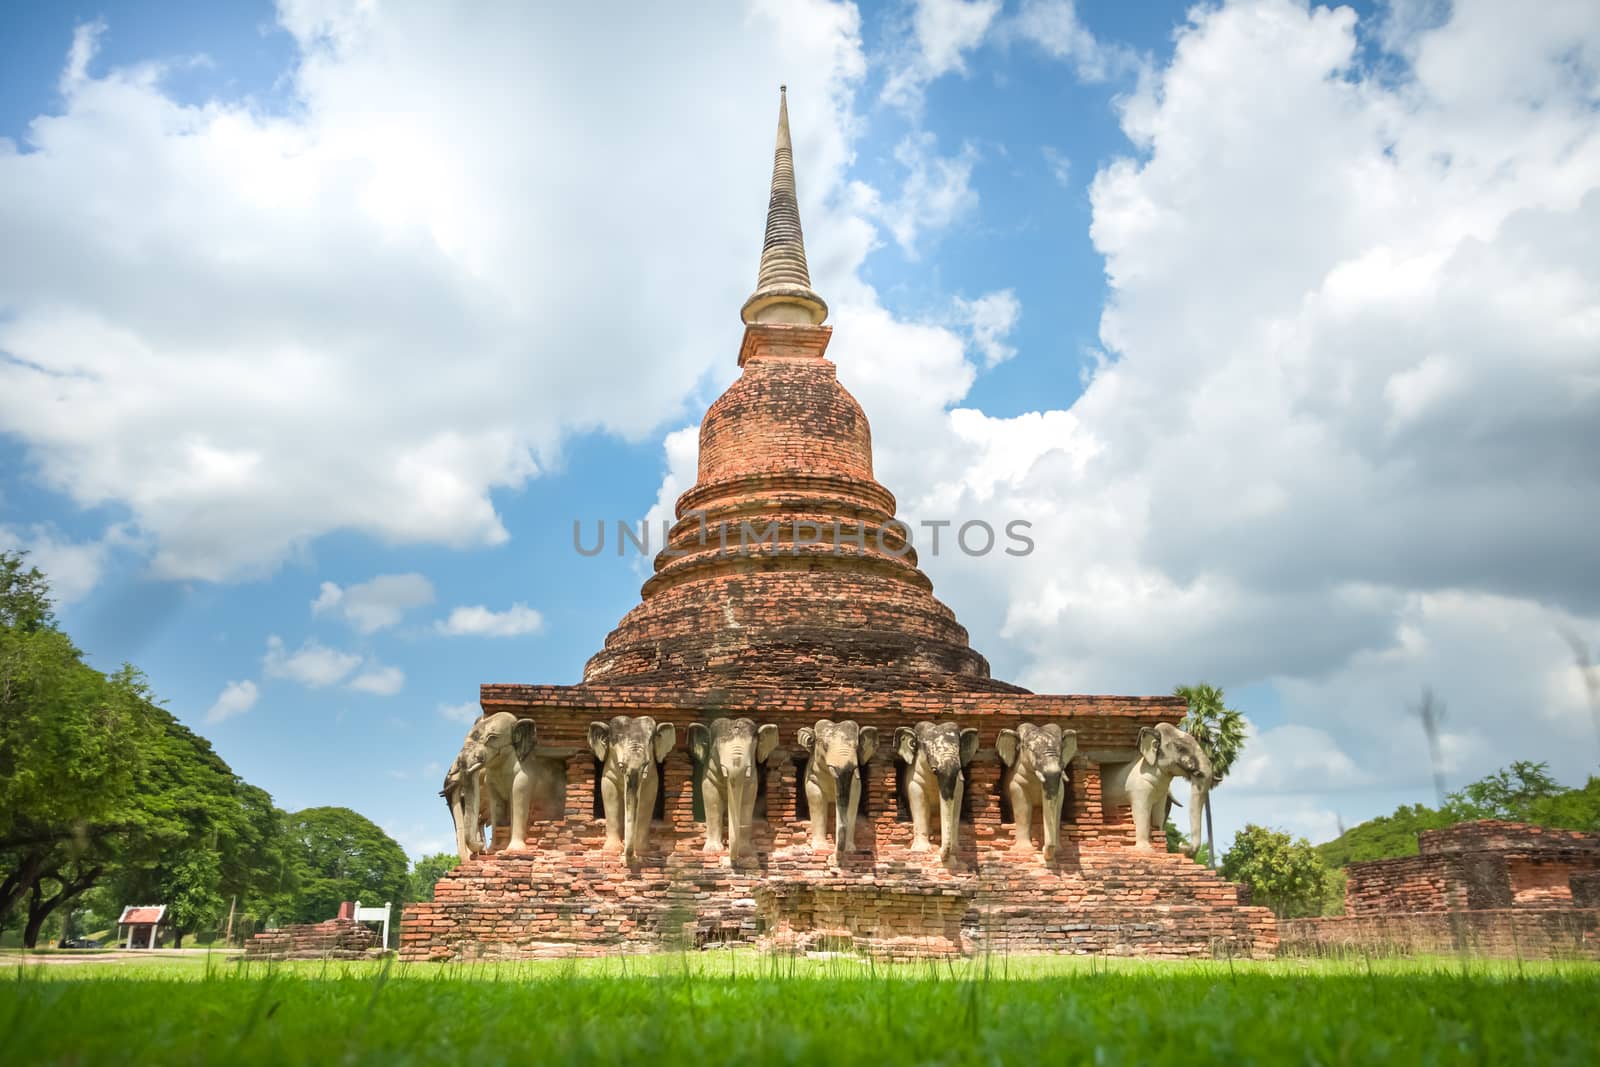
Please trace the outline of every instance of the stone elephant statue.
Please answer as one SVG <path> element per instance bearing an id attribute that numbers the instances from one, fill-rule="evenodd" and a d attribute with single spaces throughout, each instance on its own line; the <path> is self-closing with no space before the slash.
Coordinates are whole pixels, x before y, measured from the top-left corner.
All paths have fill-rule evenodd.
<path id="1" fill-rule="evenodd" d="M 1196 740 L 1186 732 L 1168 723 L 1141 728 L 1138 741 L 1139 757 L 1126 765 L 1106 766 L 1102 785 L 1104 802 L 1110 804 L 1129 803 L 1132 809 L 1136 848 L 1151 849 L 1151 830 L 1164 824 L 1171 781 L 1175 777 L 1185 777 L 1190 783 L 1190 839 L 1183 852 L 1190 855 L 1201 838 L 1202 812 L 1209 803 L 1209 791 L 1215 783 L 1211 762 Z"/>
<path id="2" fill-rule="evenodd" d="M 978 733 L 975 728 L 959 729 L 955 723 L 920 722 L 913 727 L 898 727 L 895 736 L 896 754 L 908 767 L 906 791 L 913 822 L 913 852 L 930 850 L 929 827 L 936 809 L 939 815 L 941 835 L 939 858 L 946 863 L 953 858 L 958 844 L 960 808 L 964 786 L 964 771 L 978 750 Z"/>
<path id="3" fill-rule="evenodd" d="M 624 861 L 632 864 L 647 846 L 649 829 L 659 785 L 658 763 L 666 758 L 676 742 L 676 730 L 672 723 L 658 723 L 649 716 L 618 716 L 606 721 L 591 722 L 588 731 L 589 747 L 601 764 L 600 785 L 606 824 L 606 849 L 623 851 Z"/>
<path id="4" fill-rule="evenodd" d="M 845 852 L 855 851 L 855 824 L 862 791 L 859 775 L 877 750 L 879 732 L 872 726 L 862 727 L 850 720 L 836 722 L 822 718 L 811 727 L 801 727 L 797 734 L 798 743 L 809 753 L 804 779 L 811 829 L 811 846 L 819 850 L 827 848 L 826 829 L 830 804 L 835 812 L 834 864 L 841 866 Z"/>
<path id="5" fill-rule="evenodd" d="M 1031 826 L 1033 808 L 1043 809 L 1043 851 L 1046 859 L 1054 859 L 1057 853 L 1067 767 L 1077 750 L 1077 732 L 1052 723 L 1042 727 L 1024 722 L 1016 730 L 1002 729 L 997 737 L 996 750 L 1003 764 L 1010 769 L 1008 792 L 1013 814 L 1015 834 L 1014 849 L 1032 851 Z"/>
<path id="6" fill-rule="evenodd" d="M 696 763 L 707 827 L 704 851 L 711 852 L 722 851 L 724 824 L 727 828 L 729 861 L 732 866 L 754 857 L 754 848 L 749 839 L 758 790 L 758 766 L 766 762 L 778 744 L 779 732 L 775 724 L 758 725 L 749 718 L 718 718 L 709 724 L 695 723 L 688 727 L 688 747 Z"/>
<path id="7" fill-rule="evenodd" d="M 510 837 L 505 851 L 525 851 L 529 810 L 534 790 L 536 723 L 505 711 L 480 718 L 470 729 L 447 775 L 441 793 L 451 810 L 459 856 L 464 860 L 485 849 L 481 830 L 486 816 L 490 826 L 510 826 Z"/>

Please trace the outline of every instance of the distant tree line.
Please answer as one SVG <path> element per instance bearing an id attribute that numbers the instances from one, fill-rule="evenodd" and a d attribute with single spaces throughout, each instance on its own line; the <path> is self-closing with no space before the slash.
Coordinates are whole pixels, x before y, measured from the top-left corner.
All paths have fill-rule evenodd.
<path id="1" fill-rule="evenodd" d="M 402 848 L 371 821 L 347 808 L 326 807 L 285 814 L 265 791 L 240 779 L 210 745 L 159 705 L 142 674 L 130 664 L 105 674 L 92 667 L 57 622 L 46 578 L 19 553 L 0 552 L 0 930 L 19 930 L 25 946 L 35 948 L 47 926 L 66 927 L 65 917 L 81 911 L 83 933 L 113 925 L 124 904 L 166 903 L 177 942 L 198 931 L 219 931 L 232 914 L 235 931 L 332 918 L 343 900 L 404 901 L 422 893 L 421 878 L 441 869 L 441 857 L 430 857 L 413 873 Z"/>

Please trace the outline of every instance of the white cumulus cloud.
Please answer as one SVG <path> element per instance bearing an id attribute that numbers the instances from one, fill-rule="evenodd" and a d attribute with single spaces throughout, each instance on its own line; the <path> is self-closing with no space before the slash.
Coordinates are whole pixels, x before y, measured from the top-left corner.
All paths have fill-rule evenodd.
<path id="1" fill-rule="evenodd" d="M 481 636 L 506 637 L 538 632 L 543 627 L 543 619 L 539 612 L 518 601 L 505 611 L 497 612 L 481 605 L 461 606 L 453 609 L 447 618 L 436 622 L 436 631 L 453 636 Z"/>
<path id="2" fill-rule="evenodd" d="M 245 713 L 254 707 L 259 697 L 258 687 L 254 681 L 229 681 L 205 715 L 205 720 L 209 723 L 218 723 Z"/>
<path id="3" fill-rule="evenodd" d="M 955 301 L 957 316 L 969 330 L 973 345 L 982 353 L 986 366 L 991 367 L 1012 357 L 1017 349 L 1004 342 L 1020 318 L 1021 310 L 1020 302 L 1012 290 L 1006 289 L 987 294 L 970 301 L 958 297 Z"/>
<path id="4" fill-rule="evenodd" d="M 398 667 L 369 663 L 346 684 L 349 690 L 383 696 L 391 696 L 401 691 L 405 683 L 405 673 Z"/>
<path id="5" fill-rule="evenodd" d="M 899 47 L 897 58 L 881 92 L 883 101 L 908 109 L 920 108 L 924 87 L 930 82 L 948 73 L 966 73 L 965 54 L 974 49 L 983 41 L 1001 8 L 1000 0 L 916 0 L 911 9 L 909 31 Z"/>
<path id="6" fill-rule="evenodd" d="M 44 485 L 84 507 L 122 507 L 157 576 L 216 581 L 258 576 L 335 530 L 398 544 L 493 545 L 508 539 L 492 495 L 538 476 L 574 428 L 634 436 L 683 417 L 682 398 L 737 345 L 736 310 L 753 281 L 771 164 L 776 71 L 786 72 L 815 277 L 830 297 L 845 291 L 873 238 L 873 223 L 837 205 L 856 127 L 851 100 L 865 70 L 855 6 L 821 1 L 637 8 L 620 36 L 611 17 L 559 17 L 554 7 L 488 7 L 465 19 L 438 5 L 359 5 L 309 0 L 281 5 L 278 18 L 295 40 L 285 107 L 230 97 L 190 102 L 171 89 L 160 64 L 110 67 L 95 48 L 103 23 L 82 27 L 63 62 L 59 107 L 30 121 L 23 145 L 0 140 L 0 307 L 0 420 Z M 693 51 L 697 76 L 682 77 L 681 62 Z M 613 353 L 626 360 L 573 358 L 574 353 Z M 631 313 L 614 314 L 623 292 Z"/>
<path id="7" fill-rule="evenodd" d="M 370 633 L 397 625 L 408 610 L 433 603 L 435 594 L 432 583 L 422 574 L 409 573 L 394 575 L 381 575 L 366 582 L 342 588 L 334 582 L 323 582 L 311 607 L 313 615 L 338 614 L 361 633 Z"/>
<path id="8" fill-rule="evenodd" d="M 1023 0 L 1020 9 L 1005 27 L 1005 36 L 1029 41 L 1053 57 L 1069 63 L 1081 81 L 1091 83 L 1138 72 L 1140 64 L 1137 54 L 1125 45 L 1099 40 L 1080 20 L 1074 0 Z"/>
<path id="9" fill-rule="evenodd" d="M 263 670 L 266 676 L 287 679 L 312 688 L 322 688 L 334 685 L 346 679 L 362 662 L 362 656 L 327 647 L 313 639 L 308 639 L 291 652 L 278 635 L 270 635 L 267 641 L 267 651 L 263 659 Z"/>

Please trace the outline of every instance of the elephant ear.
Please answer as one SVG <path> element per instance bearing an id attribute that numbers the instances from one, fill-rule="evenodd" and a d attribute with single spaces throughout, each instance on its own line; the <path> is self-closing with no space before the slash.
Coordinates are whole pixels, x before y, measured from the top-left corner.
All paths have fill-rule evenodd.
<path id="1" fill-rule="evenodd" d="M 1017 731 L 1010 729 L 1002 729 L 999 733 L 996 740 L 996 751 L 1003 764 L 1010 767 L 1015 765 L 1018 753 L 1019 736 Z"/>
<path id="2" fill-rule="evenodd" d="M 1160 735 L 1155 729 L 1148 727 L 1142 727 L 1139 732 L 1138 741 L 1138 749 L 1142 758 L 1153 766 L 1157 761 L 1160 739 Z"/>
<path id="3" fill-rule="evenodd" d="M 974 728 L 967 728 L 960 731 L 959 749 L 960 763 L 964 766 L 970 763 L 975 756 L 978 748 L 979 740 L 978 730 Z"/>
<path id="4" fill-rule="evenodd" d="M 817 736 L 815 730 L 811 727 L 802 726 L 797 730 L 796 739 L 798 744 L 808 752 L 813 751 L 817 740 Z"/>
<path id="5" fill-rule="evenodd" d="M 662 723 L 657 725 L 654 736 L 654 753 L 655 759 L 658 763 L 664 761 L 676 743 L 676 727 L 670 723 Z"/>
<path id="6" fill-rule="evenodd" d="M 687 738 L 689 751 L 697 764 L 703 767 L 708 764 L 711 750 L 711 735 L 709 727 L 703 723 L 696 722 L 689 725 Z"/>
<path id="7" fill-rule="evenodd" d="M 895 735 L 895 750 L 899 759 L 908 764 L 915 762 L 917 750 L 917 740 L 915 730 L 911 727 L 901 726 L 896 728 Z"/>
<path id="8" fill-rule="evenodd" d="M 588 744 L 595 757 L 603 763 L 606 759 L 609 748 L 610 732 L 609 726 L 606 722 L 598 721 L 592 721 L 588 728 Z"/>
<path id="9" fill-rule="evenodd" d="M 758 763 L 766 761 L 777 747 L 779 740 L 779 730 L 777 726 L 769 723 L 760 725 L 756 732 L 756 741 L 755 758 Z"/>
<path id="10" fill-rule="evenodd" d="M 1062 729 L 1060 737 L 1060 759 L 1063 765 L 1069 763 L 1076 755 L 1078 748 L 1078 732 L 1074 729 Z"/>
<path id="11" fill-rule="evenodd" d="M 536 725 L 532 719 L 519 719 L 512 728 L 511 737 L 514 752 L 516 757 L 519 761 L 526 760 L 534 752 L 537 732 Z"/>
<path id="12" fill-rule="evenodd" d="M 856 751 L 858 765 L 865 765 L 871 760 L 878 747 L 878 731 L 876 727 L 866 726 L 859 729 L 857 738 Z"/>

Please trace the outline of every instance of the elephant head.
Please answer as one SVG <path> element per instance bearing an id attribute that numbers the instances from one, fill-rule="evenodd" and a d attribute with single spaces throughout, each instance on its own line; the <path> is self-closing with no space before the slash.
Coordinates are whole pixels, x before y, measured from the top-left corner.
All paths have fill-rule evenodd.
<path id="1" fill-rule="evenodd" d="M 706 852 L 720 851 L 723 847 L 723 828 L 727 822 L 729 863 L 736 865 L 754 852 L 748 837 L 754 813 L 758 787 L 758 766 L 766 762 L 777 745 L 779 738 L 778 727 L 772 724 L 758 725 L 749 718 L 718 718 L 709 724 L 695 723 L 688 727 L 688 747 L 695 761 L 705 812 L 707 831 Z"/>
<path id="2" fill-rule="evenodd" d="M 487 801 L 481 791 L 482 771 L 467 774 L 465 754 L 458 754 L 447 772 L 439 795 L 445 799 L 452 818 L 459 858 L 464 862 L 484 849 L 483 826 L 489 819 L 485 808 Z"/>
<path id="3" fill-rule="evenodd" d="M 997 737 L 996 750 L 1001 760 L 1011 771 L 1008 789 L 1013 811 L 1016 849 L 1032 849 L 1030 831 L 1033 806 L 1042 806 L 1044 854 L 1047 859 L 1054 859 L 1058 848 L 1061 813 L 1065 791 L 1065 769 L 1077 751 L 1077 732 L 1052 723 L 1042 727 L 1023 722 L 1016 730 L 1002 729 Z"/>
<path id="4" fill-rule="evenodd" d="M 935 807 L 939 811 L 941 834 L 940 859 L 948 862 L 954 855 L 957 845 L 960 808 L 964 786 L 964 770 L 977 752 L 978 732 L 973 728 L 959 729 L 955 723 L 921 722 L 912 727 L 897 727 L 895 738 L 896 755 L 908 768 L 906 792 L 913 822 L 913 852 L 930 849 L 928 834 Z"/>
<path id="5" fill-rule="evenodd" d="M 606 848 L 622 850 L 626 862 L 632 863 L 647 845 L 649 826 L 659 785 L 657 764 L 666 758 L 676 742 L 675 727 L 669 723 L 658 723 L 652 718 L 619 716 L 606 721 L 591 722 L 588 732 L 589 747 L 602 765 L 600 783 L 607 830 Z"/>
<path id="6" fill-rule="evenodd" d="M 511 827 L 507 851 L 520 851 L 526 848 L 527 816 L 532 797 L 536 727 L 533 721 L 505 711 L 480 718 L 470 729 L 446 778 L 443 792 L 455 821 L 458 852 L 464 860 L 484 848 L 481 834 L 480 789 L 487 800 L 490 825 Z"/>
<path id="7" fill-rule="evenodd" d="M 1141 760 L 1166 778 L 1183 777 L 1190 783 L 1189 817 L 1190 825 L 1189 839 L 1181 851 L 1192 856 L 1202 838 L 1202 816 L 1209 805 L 1209 792 L 1216 782 L 1211 761 L 1196 739 L 1188 733 L 1169 723 L 1162 723 L 1140 729 L 1139 746 Z"/>
<path id="8" fill-rule="evenodd" d="M 824 719 L 798 731 L 797 741 L 809 754 L 804 779 L 810 818 L 812 847 L 820 850 L 826 848 L 826 827 L 829 804 L 835 808 L 835 865 L 842 864 L 845 853 L 855 849 L 854 837 L 856 817 L 862 792 L 858 779 L 860 771 L 871 759 L 878 747 L 878 732 L 873 726 L 862 727 L 850 720 L 838 722 Z"/>

